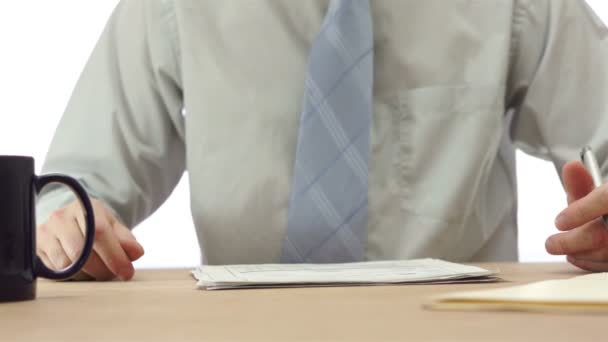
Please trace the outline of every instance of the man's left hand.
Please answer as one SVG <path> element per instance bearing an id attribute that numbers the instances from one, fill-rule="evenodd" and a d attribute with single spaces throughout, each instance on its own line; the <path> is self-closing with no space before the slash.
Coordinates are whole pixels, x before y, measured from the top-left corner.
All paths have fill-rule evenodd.
<path id="1" fill-rule="evenodd" d="M 608 183 L 595 189 L 591 177 L 581 162 L 574 161 L 566 163 L 562 170 L 562 177 L 567 195 L 568 207 L 559 214 L 555 221 L 556 227 L 563 232 L 550 236 L 546 241 L 546 250 L 552 255 L 566 255 L 569 262 L 582 269 L 590 271 L 608 271 L 608 231 L 602 219 L 602 215 L 608 214 Z"/>

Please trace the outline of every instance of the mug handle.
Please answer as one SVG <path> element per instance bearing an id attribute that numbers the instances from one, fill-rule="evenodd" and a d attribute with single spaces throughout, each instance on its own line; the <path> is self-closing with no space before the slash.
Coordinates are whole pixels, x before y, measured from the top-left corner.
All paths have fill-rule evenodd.
<path id="1" fill-rule="evenodd" d="M 68 176 L 56 174 L 50 174 L 42 176 L 34 176 L 34 185 L 37 195 L 44 186 L 50 183 L 60 183 L 69 187 L 77 196 L 85 210 L 85 240 L 84 247 L 80 256 L 73 264 L 65 269 L 58 271 L 50 270 L 37 255 L 35 258 L 34 274 L 45 278 L 59 280 L 68 278 L 76 274 L 82 268 L 92 252 L 95 234 L 95 223 L 93 209 L 89 198 L 85 190 L 75 179 Z"/>

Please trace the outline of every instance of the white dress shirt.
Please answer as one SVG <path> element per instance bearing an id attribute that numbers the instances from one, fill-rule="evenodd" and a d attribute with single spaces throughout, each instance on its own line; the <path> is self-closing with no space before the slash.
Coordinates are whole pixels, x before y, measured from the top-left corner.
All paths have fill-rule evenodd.
<path id="1" fill-rule="evenodd" d="M 517 254 L 515 147 L 553 161 L 558 169 L 568 160 L 577 159 L 580 147 L 591 143 L 602 162 L 606 159 L 608 126 L 608 59 L 607 30 L 582 0 L 372 0 L 375 41 L 375 77 L 370 166 L 369 215 L 366 260 L 436 257 L 451 260 L 516 260 Z M 310 46 L 324 18 L 328 1 L 260 0 L 256 1 L 130 0 L 119 3 L 77 84 L 54 138 L 42 171 L 67 173 L 79 179 L 93 196 L 105 202 L 127 226 L 134 227 L 163 203 L 186 170 L 191 188 L 191 211 L 206 264 L 279 262 L 284 237 L 305 74 Z M 66 191 L 54 188 L 41 197 L 39 220 L 44 220 L 50 211 L 66 203 Z M 165 227 L 169 239 L 172 227 Z"/>

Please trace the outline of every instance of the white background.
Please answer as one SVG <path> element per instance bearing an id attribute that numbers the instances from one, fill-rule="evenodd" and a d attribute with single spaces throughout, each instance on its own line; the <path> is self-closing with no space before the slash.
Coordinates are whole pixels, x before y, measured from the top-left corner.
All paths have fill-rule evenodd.
<path id="1" fill-rule="evenodd" d="M 0 2 L 0 154 L 35 156 L 39 170 L 55 128 L 85 62 L 117 0 L 90 1 L 74 0 L 20 0 Z M 553 165 L 530 157 L 518 152 L 520 255 L 521 261 L 546 261 L 563 259 L 546 254 L 544 247 L 545 238 L 554 232 L 553 217 L 565 206 L 565 196 Z M 188 188 L 187 182 L 183 179 L 172 195 L 161 209 L 133 231 L 146 250 L 146 255 L 136 262 L 136 267 L 188 267 L 198 264 L 200 255 L 189 211 Z M 608 2 L 597 0 L 588 1 L 604 21 L 608 20 Z"/>

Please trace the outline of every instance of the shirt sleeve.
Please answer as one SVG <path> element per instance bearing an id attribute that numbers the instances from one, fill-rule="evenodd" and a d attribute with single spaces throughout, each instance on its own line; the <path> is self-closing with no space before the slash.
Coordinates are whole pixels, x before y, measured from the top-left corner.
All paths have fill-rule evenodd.
<path id="1" fill-rule="evenodd" d="M 608 40 L 608 31 L 602 22 L 583 0 L 521 0 L 515 1 L 511 58 L 507 91 L 507 105 L 514 110 L 510 134 L 515 144 L 529 154 L 553 161 L 559 171 L 568 160 L 577 160 L 582 147 L 588 144 L 593 147 L 602 165 L 603 175 L 607 174 L 608 168 Z"/>
<path id="2" fill-rule="evenodd" d="M 62 173 L 77 178 L 92 197 L 99 199 L 109 206 L 128 227 L 132 227 L 149 215 L 167 198 L 179 180 L 185 169 L 184 125 L 182 113 L 182 93 L 180 85 L 174 15 L 169 1 L 122 0 L 113 12 L 78 81 L 63 116 L 60 121 L 43 165 L 43 173 Z M 66 204 L 71 198 L 69 190 L 56 186 L 49 186 L 39 197 L 37 209 L 37 222 L 44 222 L 53 210 Z"/>

